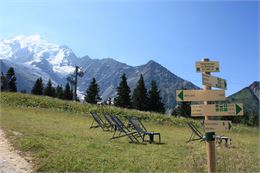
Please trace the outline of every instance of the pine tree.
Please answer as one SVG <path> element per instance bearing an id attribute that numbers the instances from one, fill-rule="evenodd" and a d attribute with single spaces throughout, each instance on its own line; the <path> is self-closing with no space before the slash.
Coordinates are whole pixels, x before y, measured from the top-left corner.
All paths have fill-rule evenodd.
<path id="1" fill-rule="evenodd" d="M 44 89 L 44 95 L 52 97 L 56 96 L 55 95 L 55 90 L 52 86 L 52 82 L 49 78 L 49 80 L 45 88 Z"/>
<path id="2" fill-rule="evenodd" d="M 56 90 L 55 93 L 55 97 L 59 98 L 60 99 L 64 98 L 63 97 L 63 90 L 62 85 L 60 85 L 62 86 L 58 85 L 55 90 Z"/>
<path id="3" fill-rule="evenodd" d="M 52 96 L 50 97 L 56 97 L 56 88 L 54 87 L 52 87 Z"/>
<path id="4" fill-rule="evenodd" d="M 85 101 L 89 103 L 96 104 L 100 99 L 101 101 L 101 99 L 99 95 L 99 87 L 97 83 L 96 84 L 96 80 L 97 79 L 93 78 L 87 90 L 86 89 Z"/>
<path id="5" fill-rule="evenodd" d="M 151 88 L 148 93 L 148 110 L 151 111 L 159 112 L 164 113 L 165 109 L 164 111 L 164 105 L 161 100 L 160 93 L 160 91 L 158 90 L 156 82 L 153 79 L 151 82 Z"/>
<path id="6" fill-rule="evenodd" d="M 65 87 L 65 89 L 63 93 L 63 98 L 66 100 L 72 100 L 73 96 L 73 93 L 71 88 L 70 90 L 70 86 L 68 82 Z"/>
<path id="7" fill-rule="evenodd" d="M 172 113 L 172 115 L 177 116 L 187 117 L 191 117 L 191 102 L 180 102 L 174 109 Z"/>
<path id="8" fill-rule="evenodd" d="M 37 79 L 32 89 L 31 93 L 37 95 L 43 95 L 43 90 L 44 86 L 43 88 L 43 82 L 41 77 Z"/>
<path id="9" fill-rule="evenodd" d="M 1 81 L 1 91 L 3 91 L 7 90 L 7 83 L 5 75 L 4 76 L 3 72 L 1 72 L 1 77 L 0 75 Z"/>
<path id="10" fill-rule="evenodd" d="M 145 86 L 143 77 L 141 74 L 139 81 L 138 81 L 135 89 L 134 89 L 132 97 L 133 105 L 134 108 L 140 110 L 147 110 L 147 103 L 148 99 L 147 94 L 147 90 Z"/>
<path id="11" fill-rule="evenodd" d="M 73 89 L 70 90 L 70 95 L 69 100 L 73 100 Z"/>
<path id="12" fill-rule="evenodd" d="M 6 75 L 7 86 L 7 90 L 11 92 L 17 92 L 16 81 L 15 72 L 13 67 L 10 67 L 7 72 Z"/>
<path id="13" fill-rule="evenodd" d="M 127 79 L 125 74 L 124 73 L 121 77 L 121 81 L 118 87 L 117 88 L 117 95 L 115 99 L 115 106 L 123 107 L 128 108 L 132 107 L 131 106 L 131 97 L 130 95 L 131 91 L 127 83 Z"/>

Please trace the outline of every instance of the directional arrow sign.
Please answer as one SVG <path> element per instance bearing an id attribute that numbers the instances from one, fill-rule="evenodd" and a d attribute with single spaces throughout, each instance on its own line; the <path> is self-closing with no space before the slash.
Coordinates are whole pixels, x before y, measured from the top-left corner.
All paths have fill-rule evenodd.
<path id="1" fill-rule="evenodd" d="M 205 120 L 204 123 L 204 131 L 207 132 L 214 132 L 225 131 L 229 131 L 231 128 L 231 121 L 227 121 L 211 120 Z"/>
<path id="2" fill-rule="evenodd" d="M 243 114 L 243 104 L 241 103 L 238 103 L 234 104 L 217 104 L 199 105 L 192 105 L 191 108 L 191 116 L 242 116 Z"/>
<path id="3" fill-rule="evenodd" d="M 219 72 L 219 62 L 215 61 L 199 61 L 197 62 L 196 63 L 196 71 L 199 72 Z"/>
<path id="4" fill-rule="evenodd" d="M 202 75 L 202 79 L 203 85 L 209 86 L 212 87 L 220 88 L 225 89 L 227 88 L 227 83 L 225 79 L 223 79 L 216 77 L 206 74 L 203 73 Z"/>
<path id="5" fill-rule="evenodd" d="M 223 90 L 176 90 L 176 100 L 179 101 L 213 101 L 218 101 L 225 100 L 225 91 Z"/>

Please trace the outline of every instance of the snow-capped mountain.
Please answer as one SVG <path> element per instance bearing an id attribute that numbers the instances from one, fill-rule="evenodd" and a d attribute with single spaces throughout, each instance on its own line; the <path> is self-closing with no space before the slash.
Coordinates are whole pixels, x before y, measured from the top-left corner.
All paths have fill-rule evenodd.
<path id="1" fill-rule="evenodd" d="M 0 41 L 0 59 L 8 60 L 14 62 L 19 63 L 22 65 L 28 65 L 34 67 L 39 70 L 47 68 L 48 71 L 52 71 L 61 77 L 65 76 L 72 72 L 73 72 L 74 68 L 72 64 L 73 59 L 77 58 L 76 56 L 70 48 L 66 46 L 62 46 L 52 43 L 48 42 L 44 40 L 38 35 L 34 35 L 28 36 L 21 35 L 10 39 L 5 39 Z"/>
<path id="2" fill-rule="evenodd" d="M 128 83 L 132 91 L 133 90 L 141 74 L 143 74 L 145 81 L 145 85 L 149 90 L 151 79 L 156 81 L 161 92 L 162 100 L 164 103 L 166 108 L 171 108 L 176 105 L 175 94 L 175 90 L 183 88 L 192 89 L 198 89 L 198 87 L 191 83 L 177 76 L 158 63 L 152 60 L 143 65 L 134 67 L 117 61 L 111 58 L 99 59 L 92 59 L 87 56 L 80 58 L 78 58 L 68 46 L 62 46 L 48 42 L 43 39 L 38 35 L 33 35 L 31 36 L 19 36 L 9 39 L 0 40 L 0 59 L 1 71 L 5 73 L 9 67 L 14 67 L 17 78 L 18 90 L 26 90 L 27 92 L 31 92 L 32 86 L 37 78 L 42 77 L 45 84 L 49 78 L 51 79 L 55 85 L 60 84 L 65 85 L 68 74 L 74 72 L 75 66 L 80 66 L 85 71 L 85 75 L 81 78 L 78 79 L 78 96 L 83 96 L 92 78 L 95 77 L 100 87 L 100 94 L 104 101 L 109 97 L 113 98 L 116 94 L 116 89 L 119 84 L 121 75 L 125 73 L 128 79 Z"/>

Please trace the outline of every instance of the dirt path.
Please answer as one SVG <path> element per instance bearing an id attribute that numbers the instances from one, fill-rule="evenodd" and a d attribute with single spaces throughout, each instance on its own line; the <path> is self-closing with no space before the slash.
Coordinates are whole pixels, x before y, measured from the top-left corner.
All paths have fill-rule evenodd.
<path id="1" fill-rule="evenodd" d="M 27 163 L 29 162 L 27 161 L 18 154 L 18 151 L 15 151 L 11 146 L 5 137 L 4 133 L 3 132 L 1 128 L 0 131 L 0 173 L 27 173 L 32 172 L 32 168 L 31 164 Z"/>

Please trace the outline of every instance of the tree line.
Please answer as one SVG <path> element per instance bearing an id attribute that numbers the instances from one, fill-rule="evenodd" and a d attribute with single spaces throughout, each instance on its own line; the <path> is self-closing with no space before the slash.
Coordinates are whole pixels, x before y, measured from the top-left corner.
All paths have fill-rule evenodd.
<path id="1" fill-rule="evenodd" d="M 130 88 L 127 83 L 127 78 L 125 74 L 121 75 L 121 80 L 117 89 L 117 94 L 114 100 L 114 105 L 119 107 L 128 108 L 132 108 L 144 111 L 151 111 L 164 113 L 165 109 L 164 110 L 164 105 L 157 86 L 156 81 L 152 80 L 150 89 L 148 92 L 144 82 L 143 75 L 141 75 L 132 94 Z M 35 82 L 31 91 L 31 94 L 48 96 L 66 100 L 73 100 L 73 92 L 72 88 L 68 82 L 66 83 L 65 88 L 61 85 L 54 87 L 52 82 L 50 78 L 45 86 L 41 77 L 35 80 Z M 1 72 L 1 91 L 17 92 L 15 72 L 13 67 L 10 67 L 5 75 Z M 88 103 L 95 104 L 101 100 L 99 93 L 99 86 L 94 78 L 93 77 L 85 93 L 84 101 Z M 25 90 L 20 92 L 26 92 Z"/>
<path id="2" fill-rule="evenodd" d="M 52 85 L 52 81 L 49 79 L 45 87 L 44 86 L 42 78 L 41 77 L 36 80 L 31 92 L 33 94 L 38 95 L 42 95 L 59 98 L 60 99 L 69 100 L 73 100 L 73 91 L 70 86 L 69 83 L 66 84 L 64 90 L 62 86 L 63 85 L 58 85 L 57 87 L 53 87 Z"/>
<path id="3" fill-rule="evenodd" d="M 164 113 L 164 105 L 161 100 L 160 92 L 155 81 L 151 81 L 151 89 L 147 92 L 142 74 L 137 83 L 136 87 L 133 91 L 133 93 L 131 96 L 131 90 L 127 83 L 127 79 L 125 73 L 121 77 L 121 81 L 117 89 L 117 95 L 114 100 L 114 105 L 119 107 L 128 108 L 132 108 L 144 111 L 151 111 Z M 51 79 L 49 80 L 45 87 L 43 83 L 42 78 L 38 78 L 35 83 L 32 89 L 31 93 L 37 95 L 43 95 L 68 100 L 73 100 L 73 91 L 68 83 L 66 84 L 65 89 L 59 84 L 55 89 L 52 85 Z M 101 99 L 99 93 L 100 89 L 98 84 L 95 78 L 92 79 L 85 93 L 84 101 L 91 104 L 97 104 Z"/>
<path id="4" fill-rule="evenodd" d="M 144 82 L 143 75 L 140 75 L 140 77 L 132 94 L 131 96 L 131 92 L 130 88 L 127 83 L 127 78 L 125 74 L 121 75 L 121 80 L 118 87 L 117 88 L 117 94 L 114 100 L 114 105 L 119 107 L 128 108 L 132 108 L 144 111 L 151 111 L 164 113 L 165 109 L 160 96 L 160 92 L 157 87 L 157 85 L 155 81 L 151 81 L 151 88 L 148 92 L 147 90 Z M 86 89 L 85 101 L 89 103 L 93 103 L 95 104 L 99 101 L 101 100 L 99 94 L 99 87 L 97 83 L 95 78 L 93 78 L 87 90 Z"/>

